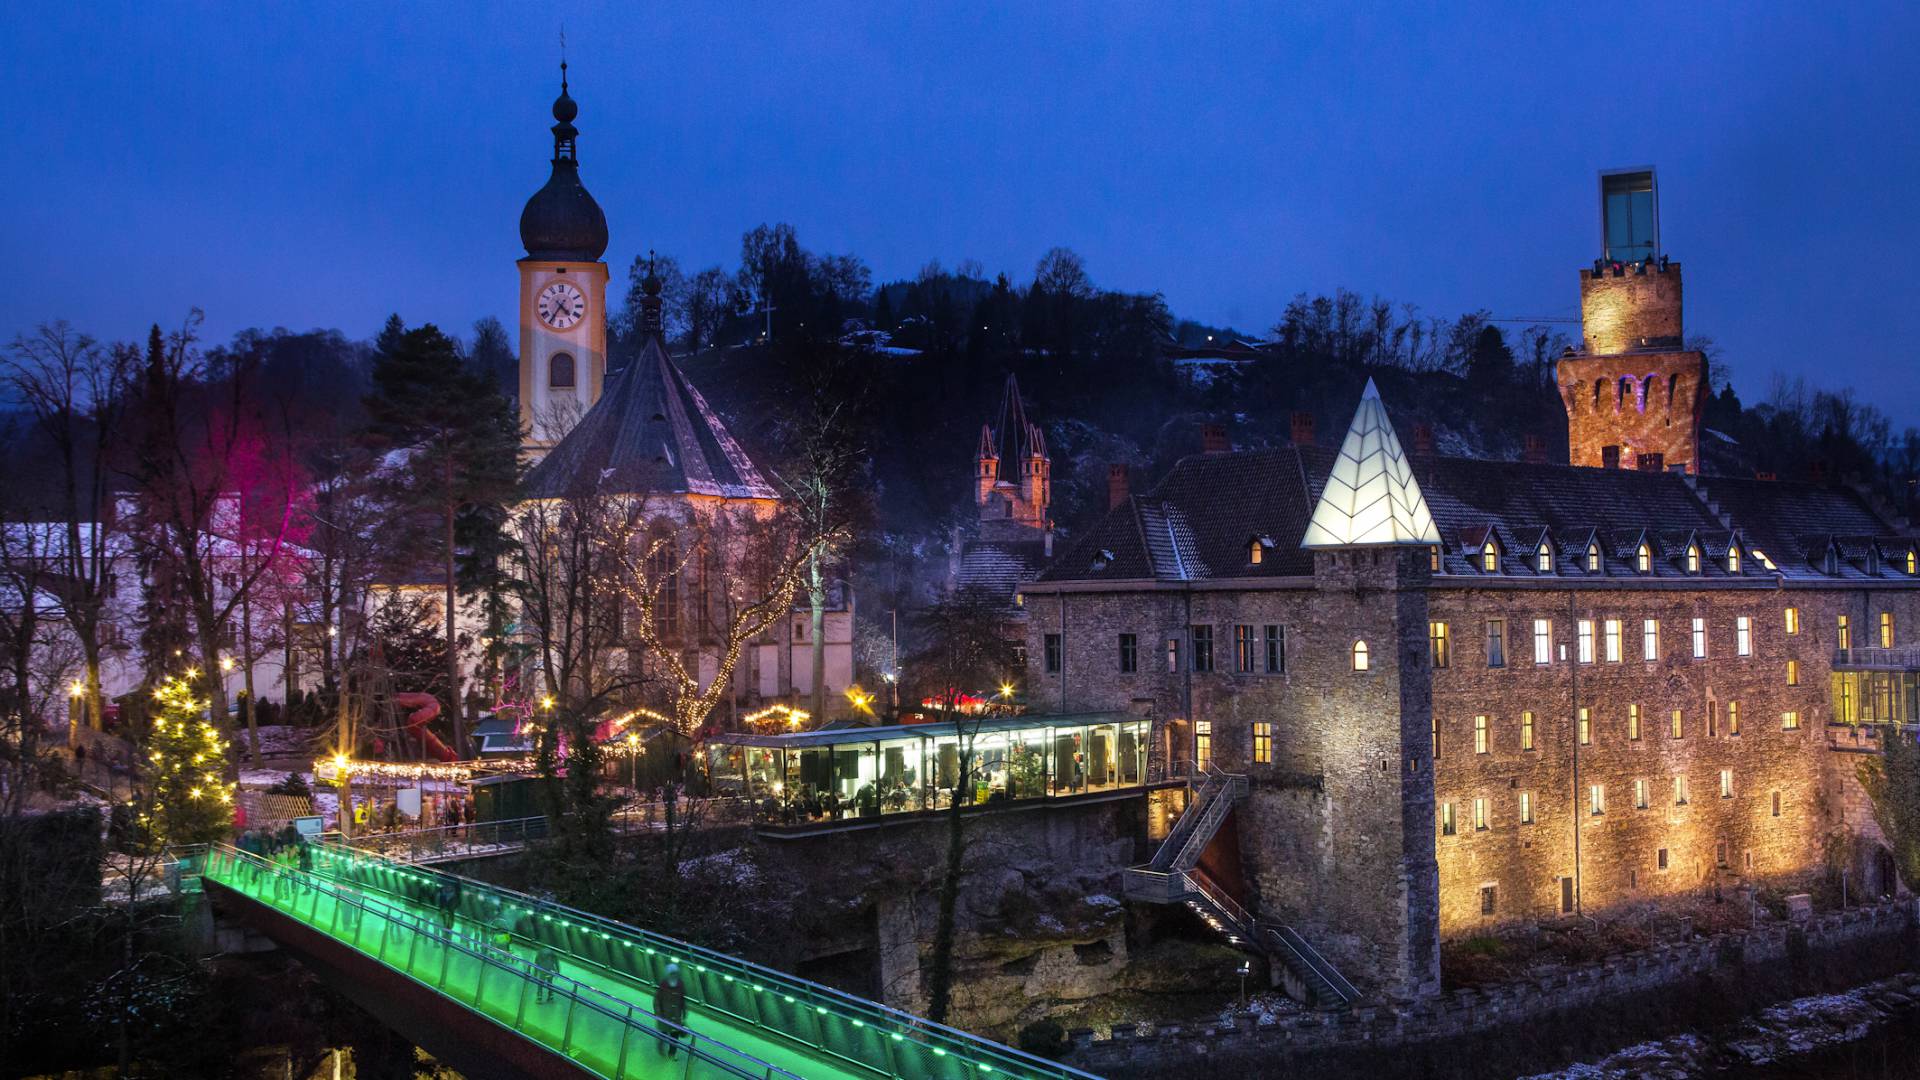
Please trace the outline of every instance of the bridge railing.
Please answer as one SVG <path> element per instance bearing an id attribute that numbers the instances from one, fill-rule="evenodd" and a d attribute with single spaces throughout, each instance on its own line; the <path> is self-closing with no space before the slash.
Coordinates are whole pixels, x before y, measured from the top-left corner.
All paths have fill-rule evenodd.
<path id="1" fill-rule="evenodd" d="M 689 999 L 780 1039 L 883 1076 L 936 1080 L 1094 1080 L 1088 1074 L 826 986 L 717 952 L 493 884 L 335 847 L 328 854 L 385 865 L 378 875 L 348 868 L 362 885 L 411 892 L 416 901 L 429 897 L 442 878 L 459 878 L 464 910 L 496 909 L 528 938 L 560 948 L 575 962 L 591 964 L 643 987 L 656 986 L 659 971 L 669 962 L 679 962 Z M 372 875 L 392 878 L 386 886 L 364 880 Z"/>
<path id="2" fill-rule="evenodd" d="M 545 972 L 530 960 L 434 923 L 397 904 L 334 887 L 325 878 L 218 845 L 206 853 L 204 875 L 292 916 L 492 1020 L 610 1080 L 660 1074 L 655 1045 L 670 1028 L 678 1028 L 678 1047 L 688 1052 L 688 1075 L 797 1080 L 799 1076 L 686 1027 L 670 1024 L 650 1012 L 562 974 Z"/>

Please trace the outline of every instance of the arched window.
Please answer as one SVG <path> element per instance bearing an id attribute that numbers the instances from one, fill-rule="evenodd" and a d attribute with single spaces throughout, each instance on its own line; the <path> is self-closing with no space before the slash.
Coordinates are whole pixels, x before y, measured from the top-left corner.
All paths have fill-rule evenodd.
<path id="1" fill-rule="evenodd" d="M 1601 567 L 1601 554 L 1597 543 L 1590 543 L 1586 556 L 1586 571 L 1598 573 Z"/>
<path id="2" fill-rule="evenodd" d="M 1920 573 L 1920 556 L 1912 549 L 1908 549 L 1905 554 L 1905 570 L 1910 577 Z"/>
<path id="3" fill-rule="evenodd" d="M 1697 575 L 1700 571 L 1700 550 L 1696 544 L 1689 544 L 1685 556 L 1687 573 Z"/>
<path id="4" fill-rule="evenodd" d="M 1351 649 L 1351 662 L 1353 671 L 1368 671 L 1370 666 L 1368 644 L 1363 640 L 1356 640 Z"/>
<path id="5" fill-rule="evenodd" d="M 657 633 L 670 636 L 677 630 L 679 619 L 679 576 L 680 563 L 673 539 L 669 536 L 657 536 L 650 544 L 645 562 L 647 580 L 641 584 L 651 592 L 654 621 Z"/>
<path id="6" fill-rule="evenodd" d="M 1249 563 L 1253 565 L 1260 565 L 1263 560 L 1264 546 L 1260 539 L 1256 538 L 1250 541 L 1249 550 Z"/>
<path id="7" fill-rule="evenodd" d="M 1543 540 L 1539 545 L 1536 554 L 1536 568 L 1538 572 L 1549 573 L 1553 571 L 1552 555 L 1549 543 Z"/>
<path id="8" fill-rule="evenodd" d="M 1484 571 L 1490 573 L 1499 572 L 1499 562 L 1497 546 L 1492 539 L 1488 539 L 1483 545 L 1481 554 Z"/>
<path id="9" fill-rule="evenodd" d="M 1651 553 L 1650 546 L 1643 542 L 1638 547 L 1635 555 L 1637 572 L 1650 573 L 1652 569 L 1651 562 Z"/>
<path id="10" fill-rule="evenodd" d="M 1727 568 L 1730 573 L 1738 575 L 1741 571 L 1741 553 L 1737 545 L 1731 545 L 1727 552 Z"/>
<path id="11" fill-rule="evenodd" d="M 556 353 L 549 360 L 549 387 L 555 389 L 571 389 L 576 386 L 575 363 L 573 356 L 566 353 Z"/>

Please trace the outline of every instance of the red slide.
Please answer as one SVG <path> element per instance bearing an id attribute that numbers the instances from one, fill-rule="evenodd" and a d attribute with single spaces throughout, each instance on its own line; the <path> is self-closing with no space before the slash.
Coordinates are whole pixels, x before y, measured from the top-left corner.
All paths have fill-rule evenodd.
<path id="1" fill-rule="evenodd" d="M 442 761 L 458 761 L 458 755 L 424 726 L 438 715 L 441 706 L 437 698 L 431 694 L 416 692 L 394 693 L 392 700 L 396 706 L 410 710 L 405 727 L 409 733 L 417 734 L 427 752 Z"/>

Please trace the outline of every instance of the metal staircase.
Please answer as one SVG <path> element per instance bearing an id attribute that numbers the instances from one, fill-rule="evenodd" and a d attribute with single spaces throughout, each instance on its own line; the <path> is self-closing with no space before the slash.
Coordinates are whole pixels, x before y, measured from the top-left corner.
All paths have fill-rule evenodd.
<path id="1" fill-rule="evenodd" d="M 1199 868 L 1199 859 L 1235 804 L 1247 797 L 1249 780 L 1243 775 L 1226 774 L 1209 763 L 1190 803 L 1148 864 L 1125 870 L 1123 891 L 1130 901 L 1160 904 L 1184 904 L 1233 945 L 1262 955 L 1291 994 L 1319 1008 L 1344 1008 L 1359 998 L 1357 990 L 1291 927 L 1258 919 Z"/>

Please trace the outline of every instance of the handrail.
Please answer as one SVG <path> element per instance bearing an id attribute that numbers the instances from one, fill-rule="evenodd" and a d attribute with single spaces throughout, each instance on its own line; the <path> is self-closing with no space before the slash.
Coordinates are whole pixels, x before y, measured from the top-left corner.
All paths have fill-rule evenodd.
<path id="1" fill-rule="evenodd" d="M 853 1016 L 855 1024 L 893 1030 L 896 1039 L 912 1033 L 914 1039 L 942 1054 L 950 1052 L 994 1060 L 993 1073 L 1094 1080 L 1089 1074 L 809 980 L 509 888 L 459 875 L 435 867 L 407 865 L 383 856 L 348 849 L 353 857 L 384 860 L 397 870 L 418 877 L 438 876 L 460 880 L 463 891 L 497 895 L 545 918 L 554 917 L 607 936 L 628 939 L 683 956 L 703 972 L 709 966 L 726 979 L 744 975 L 748 985 L 778 987 L 781 995 L 797 997 L 824 1014 L 830 1005 L 834 1011 Z M 815 1046 L 822 1052 L 833 1054 L 831 1047 Z M 789 1039 L 793 1034 L 771 1029 Z M 580 957 L 581 962 L 594 963 L 590 958 Z M 758 1021 L 742 1016 L 750 1024 Z"/>
<path id="2" fill-rule="evenodd" d="M 216 867 L 226 864 L 277 879 L 272 897 L 255 896 L 236 884 L 227 886 L 267 906 L 281 908 L 279 879 L 300 887 L 288 890 L 287 914 L 298 920 L 300 897 L 311 896 L 314 903 L 304 921 L 317 926 L 318 898 L 323 894 L 355 910 L 351 941 L 336 931 L 327 935 L 424 986 L 430 986 L 476 1015 L 559 1052 L 577 1064 L 611 1080 L 627 1077 L 627 1058 L 634 1033 L 639 1032 L 642 1044 L 659 1037 L 668 1022 L 651 1012 L 563 974 L 542 971 L 530 960 L 494 949 L 459 931 L 429 923 L 426 919 L 386 902 L 336 888 L 313 872 L 296 870 L 222 844 L 209 850 L 205 871 L 220 881 Z M 681 1035 L 680 1048 L 728 1074 L 745 1078 L 802 1080 L 795 1074 L 677 1023 L 672 1025 Z M 624 1032 L 618 1057 L 611 1071 L 587 1059 L 570 1045 L 576 1025 L 574 1009 L 583 1007 L 620 1025 Z M 438 953 L 438 984 L 423 977 L 415 966 L 421 938 L 471 957 L 482 966 L 472 1003 L 446 991 L 447 972 L 452 967 L 449 952 Z M 554 1049 L 550 1040 L 527 1030 L 525 1023 L 527 990 L 547 988 L 569 1001 L 562 1045 Z M 487 970 L 500 970 L 521 984 L 513 1024 L 481 1007 Z M 396 963 L 386 954 L 393 937 L 388 928 L 396 926 L 412 934 L 405 963 Z M 366 915 L 373 915 L 381 927 L 379 940 L 372 949 L 364 947 Z M 714 1047 L 751 1066 L 753 1071 L 714 1053 Z"/>
<path id="3" fill-rule="evenodd" d="M 1199 857 L 1217 832 L 1226 815 L 1234 807 L 1227 788 L 1223 786 L 1215 792 L 1210 801 L 1202 810 L 1199 820 L 1189 832 L 1168 869 L 1184 870 L 1196 865 Z"/>
<path id="4" fill-rule="evenodd" d="M 1834 651 L 1832 665 L 1837 669 L 1857 669 L 1920 672 L 1920 647 L 1904 646 L 1890 647 L 1863 646 L 1847 648 L 1839 648 Z"/>
<path id="5" fill-rule="evenodd" d="M 1360 995 L 1357 989 L 1295 930 L 1285 924 L 1270 924 L 1273 938 L 1293 956 L 1327 983 L 1334 993 L 1341 998 L 1343 1004 L 1349 1004 L 1358 999 Z"/>
<path id="6" fill-rule="evenodd" d="M 1254 923 L 1244 908 L 1201 871 L 1196 869 L 1184 872 L 1181 876 L 1184 883 L 1221 909 L 1242 935 L 1250 938 Z"/>

